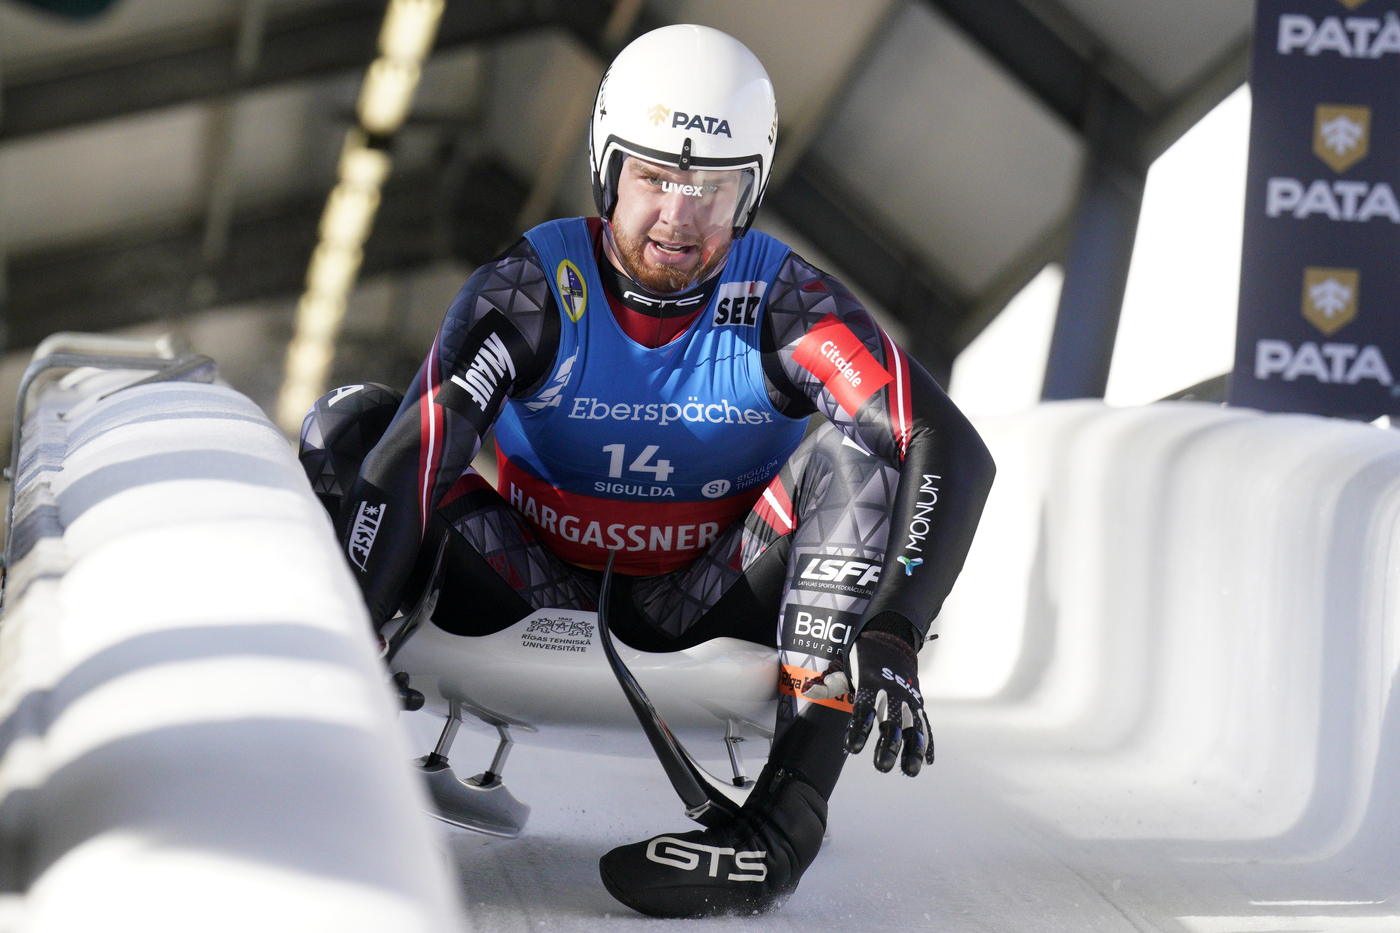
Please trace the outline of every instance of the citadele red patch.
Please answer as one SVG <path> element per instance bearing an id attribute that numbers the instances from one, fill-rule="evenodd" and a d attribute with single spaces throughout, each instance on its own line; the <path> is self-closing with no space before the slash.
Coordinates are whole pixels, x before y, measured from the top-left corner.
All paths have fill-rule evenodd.
<path id="1" fill-rule="evenodd" d="M 833 313 L 829 313 L 811 329 L 799 344 L 794 355 L 794 360 L 824 383 L 842 409 L 852 416 L 878 390 L 893 381 L 889 373 L 881 366 L 860 341 Z"/>

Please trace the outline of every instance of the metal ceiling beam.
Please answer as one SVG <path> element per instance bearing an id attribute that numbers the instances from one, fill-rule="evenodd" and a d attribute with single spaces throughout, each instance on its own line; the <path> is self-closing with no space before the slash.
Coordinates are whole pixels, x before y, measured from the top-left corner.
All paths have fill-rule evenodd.
<path id="1" fill-rule="evenodd" d="M 830 172 L 808 155 L 780 187 L 769 193 L 766 204 L 839 265 L 844 276 L 870 294 L 909 329 L 911 346 L 906 348 L 945 385 L 955 357 L 992 317 L 983 301 L 968 300 L 942 280 L 939 273 L 858 208 Z M 1012 73 L 1034 96 L 1090 140 L 1092 164 L 1113 166 L 1109 176 L 1121 182 L 1125 165 L 1130 178 L 1136 174 L 1135 146 L 1151 122 L 1143 108 L 1103 74 L 1097 64 L 1017 0 L 926 0 Z M 1076 219 L 1046 234 L 1056 253 L 1073 243 L 1081 255 L 1107 260 L 1110 284 L 1124 278 L 1132 241 L 1131 230 L 1126 235 L 1127 249 L 1102 250 L 1115 241 L 1108 231 L 1090 227 L 1086 219 L 1103 171 L 1094 170 L 1086 175 L 1083 198 Z M 1086 293 L 1081 286 L 1102 275 L 1103 269 L 1071 269 L 1067 289 L 1074 312 L 1063 316 L 1067 323 L 1074 318 L 1116 323 L 1121 294 L 1114 300 L 1113 288 Z M 1112 354 L 1112 326 L 1107 344 L 1093 348 L 1096 355 Z M 1113 219 L 1137 221 L 1118 210 Z M 1039 270 L 1024 269 L 1026 282 Z M 1040 255 L 1048 251 L 1034 246 L 1030 252 Z M 1008 291 L 1006 283 L 997 282 L 998 291 Z"/>
<path id="2" fill-rule="evenodd" d="M 203 224 L 197 221 L 181 228 L 124 233 L 101 241 L 9 258 L 9 301 L 5 310 L 10 350 L 32 346 L 49 333 L 62 330 L 102 331 L 163 319 L 176 319 L 192 310 L 188 297 L 203 245 Z M 409 269 L 452 256 L 474 265 L 490 259 L 510 234 L 527 187 L 494 163 L 479 162 L 468 171 L 466 179 L 444 192 L 440 172 L 395 179 L 385 189 L 374 231 L 366 245 L 362 276 Z M 223 260 L 208 272 L 213 304 L 226 305 L 294 295 L 302 288 L 325 197 L 316 195 L 287 201 L 233 219 Z M 443 211 L 444 194 L 451 201 Z"/>
<path id="3" fill-rule="evenodd" d="M 1143 140 L 1153 122 L 1140 102 L 1129 97 L 1093 57 L 1094 48 L 1076 48 L 1019 0 L 926 0 L 1004 66 L 1026 89 L 1083 135 L 1087 145 L 1086 166 L 1073 213 L 1073 231 L 1066 255 L 1065 277 L 1047 364 L 1043 398 L 1102 397 L 1110 365 L 1145 180 L 1145 169 L 1138 158 Z"/>
<path id="4" fill-rule="evenodd" d="M 1012 74 L 1031 93 L 1068 123 L 1082 132 L 1086 130 L 1098 94 L 1107 93 L 1121 99 L 1122 104 L 1146 121 L 1147 113 L 1108 79 L 1094 60 L 1069 43 L 1019 0 L 925 0 L 931 6 L 956 25 Z"/>
<path id="5" fill-rule="evenodd" d="M 1011 73 L 1037 99 L 1084 135 L 1092 132 L 1091 123 L 1108 111 L 1115 115 L 1117 133 L 1110 139 L 1097 140 L 1099 147 L 1110 146 L 1110 154 L 1144 174 L 1152 162 L 1201 117 L 1247 80 L 1250 38 L 1247 31 L 1173 98 L 1165 98 L 1127 63 L 1110 55 L 1096 36 L 1055 0 L 925 0 Z"/>
<path id="6" fill-rule="evenodd" d="M 1163 106 L 1138 148 L 1137 165 L 1145 175 L 1152 162 L 1203 117 L 1247 80 L 1251 38 L 1246 34 L 1224 52 L 1173 100 Z M 959 348 L 966 346 L 993 320 L 1013 297 L 1038 274 L 1047 263 L 1063 261 L 1071 243 L 1075 217 L 1069 215 L 1021 254 L 1020 258 L 987 290 L 978 296 L 976 309 L 963 323 L 954 343 Z"/>
<path id="7" fill-rule="evenodd" d="M 1057 253 L 1068 257 L 1063 322 L 1085 331 L 1095 339 L 1079 348 L 1088 358 L 1061 361 L 1057 370 L 1086 370 L 1089 388 L 1098 383 L 1110 357 L 1147 162 L 1140 158 L 1142 141 L 1155 125 L 1142 103 L 1151 96 L 1124 66 L 1095 56 L 1081 28 L 1075 44 L 1065 39 L 1066 20 L 1058 31 L 1020 0 L 925 0 L 1010 72 L 1035 97 L 1087 139 L 1091 154 L 1072 219 L 1048 232 L 1028 253 L 1048 261 Z M 933 373 L 948 373 L 953 358 L 994 317 L 985 300 L 967 301 L 944 283 L 929 265 L 899 246 L 897 238 L 878 233 L 879 225 L 849 208 L 853 201 L 809 157 L 803 161 L 790 183 L 769 195 L 771 205 L 791 224 L 841 266 L 844 273 L 882 303 L 917 335 L 918 346 L 910 348 Z M 1017 282 L 997 282 L 998 293 L 1008 299 L 1040 270 L 1024 263 Z M 1134 88 L 1131 97 L 1121 85 Z M 1033 0 L 1042 7 L 1050 0 Z"/>
<path id="8" fill-rule="evenodd" d="M 203 178 L 207 193 L 201 260 L 202 269 L 212 268 L 223 256 L 237 198 L 236 154 L 238 144 L 236 94 L 214 102 L 206 136 Z M 269 0 L 243 0 L 235 49 L 235 79 L 241 83 L 256 70 L 261 48 Z M 192 290 L 192 299 L 199 304 L 204 279 L 196 278 Z"/>
<path id="9" fill-rule="evenodd" d="M 204 236 L 202 223 L 195 221 L 179 228 L 129 231 L 100 240 L 10 257 L 10 297 L 4 318 L 10 329 L 9 349 L 27 348 L 58 329 L 102 331 L 181 316 L 191 311 L 190 286 L 200 264 Z M 799 165 L 783 188 L 770 193 L 766 203 L 827 255 L 841 255 L 842 274 L 870 294 L 911 330 L 910 350 L 939 380 L 946 380 L 953 356 L 952 333 L 968 309 L 918 259 L 869 219 L 852 210 L 819 164 L 809 158 Z M 492 162 L 478 162 L 456 181 L 437 171 L 392 181 L 386 188 L 374 231 L 366 245 L 362 277 L 420 267 L 449 256 L 474 265 L 488 260 L 516 233 L 515 224 L 529 187 Z M 285 201 L 233 218 L 223 259 L 207 273 L 207 304 L 228 305 L 295 295 L 301 287 L 310 253 L 315 245 L 323 198 L 314 195 Z"/>
<path id="10" fill-rule="evenodd" d="M 383 0 L 346 0 L 269 17 L 257 65 L 245 76 L 238 71 L 237 23 L 226 23 L 196 31 L 155 38 L 41 70 L 11 70 L 7 75 L 0 110 L 0 142 L 156 108 L 232 94 L 243 88 L 255 88 L 363 67 L 373 58 L 384 7 Z M 611 47 L 603 35 L 614 5 L 606 0 L 456 0 L 446 5 L 435 49 L 439 51 L 549 27 L 566 29 L 601 55 Z M 641 17 L 629 36 L 653 27 L 651 19 Z"/>
<path id="11" fill-rule="evenodd" d="M 1252 36 L 1247 32 L 1242 35 L 1156 115 L 1154 122 L 1140 143 L 1138 155 L 1140 166 L 1145 172 L 1156 159 L 1206 115 L 1248 80 Z"/>
<path id="12" fill-rule="evenodd" d="M 268 18 L 257 66 L 241 76 L 236 66 L 236 32 L 232 25 L 66 64 L 59 73 L 12 74 L 6 87 L 0 141 L 154 108 L 360 67 L 371 58 L 382 14 L 382 0 L 351 1 Z M 966 309 L 935 275 L 855 209 L 810 159 L 780 191 L 769 194 L 787 220 L 841 265 L 844 271 L 921 336 L 920 346 L 909 348 L 933 371 L 945 377 L 954 351 L 947 338 Z M 182 312 L 190 269 L 199 267 L 200 254 L 185 231 L 135 246 L 89 247 L 68 252 L 76 261 L 90 249 L 99 251 L 103 273 L 85 265 L 86 280 L 97 283 L 85 294 L 57 270 L 68 267 L 60 258 L 19 257 L 18 288 L 9 318 L 22 321 L 34 296 L 56 287 L 38 320 L 78 317 L 89 327 L 119 326 L 165 314 Z M 436 47 L 438 51 L 547 27 L 565 28 L 606 61 L 618 46 L 606 30 L 615 5 L 607 0 L 455 0 L 447 6 Z M 296 290 L 314 238 L 316 211 L 308 205 L 279 220 L 242 220 L 230 237 L 257 240 L 251 233 L 265 223 L 264 250 L 255 243 L 232 244 L 214 289 L 202 289 L 209 304 Z M 86 306 L 101 293 L 106 325 L 91 318 Z M 246 266 L 251 276 L 242 288 L 232 282 L 228 271 Z M 659 24 L 644 15 L 628 31 L 632 36 Z M 515 231 L 506 228 L 486 249 L 494 249 Z M 42 266 L 52 270 L 46 287 L 35 277 Z M 23 326 L 11 338 L 21 344 L 32 338 Z M 379 224 L 371 244 L 382 238 Z"/>
<path id="13" fill-rule="evenodd" d="M 879 226 L 850 207 L 855 200 L 837 191 L 831 176 L 806 157 L 790 191 L 786 185 L 769 194 L 768 204 L 838 264 L 849 278 L 885 303 L 922 340 L 919 355 L 931 371 L 945 367 L 1049 261 L 1077 256 L 1099 260 L 1102 268 L 1077 276 L 1071 260 L 1067 285 L 1072 306 L 1092 302 L 1100 340 L 1091 369 L 1105 373 L 1121 301 L 1120 287 L 1126 276 L 1143 181 L 1153 159 L 1246 79 L 1249 36 L 1236 43 L 1172 101 L 1163 101 L 1131 67 L 1104 54 L 1097 39 L 1052 0 L 925 0 L 1011 73 L 1036 98 L 1085 136 L 1092 150 L 1075 211 L 1024 252 L 1015 267 L 972 301 L 964 300 L 922 261 L 897 245 L 899 238 L 870 233 Z M 1105 274 L 1111 288 L 1083 290 Z M 904 294 L 896 283 L 919 283 Z M 1116 221 L 1110 229 L 1101 223 L 1110 216 Z"/>
<path id="14" fill-rule="evenodd" d="M 1065 255 L 1065 277 L 1048 357 L 1042 396 L 1045 400 L 1103 398 L 1107 385 L 1148 169 L 1154 159 L 1245 80 L 1247 74 L 1249 42 L 1248 36 L 1231 46 L 1203 75 L 1169 104 L 1161 106 L 1153 119 L 1103 82 L 1084 126 L 1089 148 L 1086 169 L 1074 214 L 1074 231 Z"/>
<path id="15" fill-rule="evenodd" d="M 1028 92 L 1086 138 L 1091 150 L 1078 201 L 1070 214 L 1025 251 L 1012 267 L 979 295 L 960 301 L 955 289 L 938 285 L 938 273 L 897 247 L 885 245 L 897 240 L 864 235 L 874 224 L 856 219 L 849 207 L 831 213 L 813 209 L 795 192 L 812 188 L 829 192 L 832 183 L 807 162 L 806 176 L 793 192 L 770 192 L 770 202 L 796 228 L 819 246 L 856 282 L 874 295 L 888 291 L 887 282 L 910 279 L 927 283 L 940 300 L 906 301 L 891 307 L 912 330 L 935 329 L 926 356 L 950 359 L 957 355 L 1048 262 L 1079 256 L 1107 261 L 1082 281 L 1068 262 L 1070 303 L 1079 304 L 1088 297 L 1077 293 L 1103 273 L 1120 284 L 1126 277 L 1142 184 L 1153 160 L 1247 78 L 1249 38 L 1246 34 L 1172 100 L 1164 100 L 1129 65 L 1106 54 L 1098 40 L 1053 0 L 924 0 L 1015 77 Z M 1110 290 L 1090 289 L 1098 323 L 1095 332 L 1110 335 L 1097 350 L 1093 368 L 1107 367 L 1121 298 Z M 916 307 L 935 309 L 936 323 L 920 317 Z M 849 206 L 851 198 L 827 193 L 826 201 Z M 1118 220 L 1111 229 L 1093 225 L 1109 216 Z M 1113 211 L 1095 213 L 1095 205 L 1114 205 Z M 1093 228 L 1093 247 L 1083 240 Z"/>

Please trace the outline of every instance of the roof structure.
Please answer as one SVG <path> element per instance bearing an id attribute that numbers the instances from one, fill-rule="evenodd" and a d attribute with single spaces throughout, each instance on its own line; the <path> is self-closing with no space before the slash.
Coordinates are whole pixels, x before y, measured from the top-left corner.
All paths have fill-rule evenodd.
<path id="1" fill-rule="evenodd" d="M 1246 78 L 1250 0 L 754 0 L 619 0 L 630 9 L 630 36 L 670 22 L 704 22 L 738 36 L 764 60 L 778 90 L 780 137 L 774 180 L 760 222 L 854 286 L 940 379 L 956 355 L 1049 260 L 1066 264 L 1065 312 L 1050 371 L 1071 374 L 1068 394 L 1093 394 L 1094 368 L 1111 344 L 1145 171 L 1157 154 Z M 19 353 L 53 330 L 175 326 L 194 339 L 213 340 L 226 373 L 266 406 L 345 131 L 384 11 L 384 0 L 119 0 L 99 16 L 69 20 L 13 0 L 0 0 L 0 237 L 7 268 L 6 347 Z M 607 0 L 450 0 L 412 112 L 393 142 L 393 162 L 333 377 L 404 381 L 463 276 L 538 219 L 592 211 L 583 147 L 591 93 L 617 44 L 605 36 L 616 7 Z"/>

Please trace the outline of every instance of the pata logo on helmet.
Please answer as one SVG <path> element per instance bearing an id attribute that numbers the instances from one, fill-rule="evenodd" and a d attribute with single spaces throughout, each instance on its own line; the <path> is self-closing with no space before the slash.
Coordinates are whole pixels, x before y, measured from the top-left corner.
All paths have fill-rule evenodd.
<path id="1" fill-rule="evenodd" d="M 676 110 L 672 118 L 671 128 L 681 127 L 688 131 L 693 130 L 710 135 L 724 135 L 732 139 L 728 121 L 717 117 L 696 115 L 692 116 L 684 112 Z"/>
<path id="2" fill-rule="evenodd" d="M 655 125 L 659 125 L 670 115 L 671 111 L 662 104 L 657 104 L 648 109 L 647 114 L 647 118 Z"/>

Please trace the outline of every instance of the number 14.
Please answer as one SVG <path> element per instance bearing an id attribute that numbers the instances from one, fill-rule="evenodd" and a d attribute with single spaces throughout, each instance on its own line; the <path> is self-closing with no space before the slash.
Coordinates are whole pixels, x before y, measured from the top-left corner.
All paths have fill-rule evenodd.
<path id="1" fill-rule="evenodd" d="M 652 474 L 657 482 L 665 482 L 674 470 L 667 459 L 658 460 L 653 464 L 649 462 L 659 449 L 658 445 L 647 445 L 627 468 L 634 472 Z M 621 478 L 623 474 L 623 465 L 625 458 L 625 444 L 612 444 L 602 447 L 603 452 L 610 453 L 609 478 Z"/>

